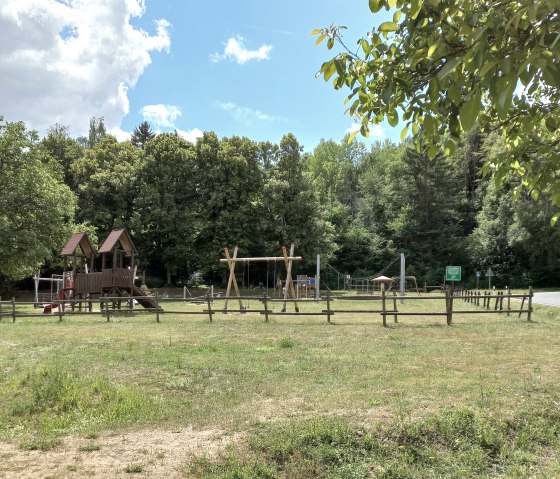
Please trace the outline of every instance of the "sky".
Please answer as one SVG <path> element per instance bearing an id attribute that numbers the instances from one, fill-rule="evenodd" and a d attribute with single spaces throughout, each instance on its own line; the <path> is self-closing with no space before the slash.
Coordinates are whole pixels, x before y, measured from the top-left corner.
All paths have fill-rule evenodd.
<path id="1" fill-rule="evenodd" d="M 73 137 L 87 134 L 90 117 L 103 117 L 108 131 L 124 141 L 142 121 L 148 121 L 156 132 L 175 131 L 192 142 L 205 131 L 215 131 L 219 137 L 245 136 L 253 140 L 278 143 L 284 134 L 292 132 L 308 152 L 322 139 L 340 140 L 354 127 L 352 118 L 345 114 L 345 90 L 337 91 L 316 74 L 322 63 L 334 55 L 324 45 L 316 46 L 311 30 L 333 24 L 348 26 L 344 39 L 350 47 L 374 26 L 386 20 L 383 14 L 371 15 L 367 0 L 239 0 L 235 2 L 221 0 L 0 0 L 0 114 L 6 121 L 23 121 L 42 135 L 55 123 L 68 126 Z M 374 127 L 367 143 L 387 139 L 397 142 L 401 131 L 385 123 Z"/>

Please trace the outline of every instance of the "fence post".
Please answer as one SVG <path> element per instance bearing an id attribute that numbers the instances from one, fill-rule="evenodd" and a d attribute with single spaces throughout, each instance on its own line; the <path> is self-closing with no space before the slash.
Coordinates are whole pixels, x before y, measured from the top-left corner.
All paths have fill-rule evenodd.
<path id="1" fill-rule="evenodd" d="M 63 300 L 61 304 L 61 297 L 59 294 L 57 299 L 58 305 L 58 310 L 59 322 L 62 322 L 62 310 L 64 303 L 64 301 Z"/>
<path id="2" fill-rule="evenodd" d="M 106 318 L 106 322 L 110 322 L 110 315 L 108 298 L 107 293 L 104 293 L 105 302 Z"/>
<path id="3" fill-rule="evenodd" d="M 159 311 L 160 311 L 159 304 L 159 292 L 157 289 L 155 292 L 156 316 L 156 322 L 158 323 L 160 322 L 160 318 Z"/>
<path id="4" fill-rule="evenodd" d="M 495 297 L 495 301 L 494 310 L 496 311 L 498 310 L 499 296 L 499 292 L 497 292 Z"/>
<path id="5" fill-rule="evenodd" d="M 532 286 L 529 286 L 528 306 L 528 320 L 530 323 L 531 319 L 532 309 L 532 304 L 533 290 Z"/>
<path id="6" fill-rule="evenodd" d="M 269 322 L 268 312 L 267 299 L 267 292 L 263 292 L 263 301 L 265 312 L 265 322 Z"/>
<path id="7" fill-rule="evenodd" d="M 326 298 L 327 304 L 327 321 L 330 325 L 331 322 L 330 315 L 331 312 L 330 309 L 330 291 L 331 290 L 327 289 L 327 300 Z"/>
<path id="8" fill-rule="evenodd" d="M 382 289 L 382 314 L 383 326 L 387 326 L 386 321 L 386 294 L 384 289 Z"/>
<path id="9" fill-rule="evenodd" d="M 518 315 L 518 319 L 520 319 L 523 309 L 525 302 L 526 297 L 525 294 L 522 298 L 522 302 Z"/>
<path id="10" fill-rule="evenodd" d="M 507 316 L 510 316 L 511 302 L 511 291 L 508 287 L 507 289 Z"/>
<path id="11" fill-rule="evenodd" d="M 396 313 L 397 309 L 397 304 L 396 295 L 396 291 L 393 291 L 393 309 Z M 394 323 L 398 323 L 398 318 L 397 314 L 394 314 Z"/>
<path id="12" fill-rule="evenodd" d="M 211 306 L 211 298 L 209 293 L 207 293 L 207 302 L 209 318 L 209 321 L 211 324 L 213 320 L 212 316 L 213 314 Z"/>
<path id="13" fill-rule="evenodd" d="M 447 291 L 446 289 L 446 305 L 447 321 L 447 325 L 451 325 L 452 323 L 453 298 L 453 291 L 448 289 Z"/>
<path id="14" fill-rule="evenodd" d="M 16 319 L 16 308 L 15 297 L 12 297 L 12 322 L 15 323 Z"/>
<path id="15" fill-rule="evenodd" d="M 2 298 L 0 295 L 0 323 L 2 320 Z"/>

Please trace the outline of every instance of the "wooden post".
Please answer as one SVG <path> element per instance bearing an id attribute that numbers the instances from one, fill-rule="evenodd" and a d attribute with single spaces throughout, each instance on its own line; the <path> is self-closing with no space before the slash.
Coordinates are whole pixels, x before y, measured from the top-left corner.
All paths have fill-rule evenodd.
<path id="1" fill-rule="evenodd" d="M 209 293 L 207 293 L 207 303 L 209 318 L 209 322 L 212 323 L 213 319 L 213 315 L 211 301 L 211 297 Z"/>
<path id="2" fill-rule="evenodd" d="M 396 291 L 393 291 L 393 309 L 396 313 L 397 309 L 397 304 L 396 295 Z M 397 314 L 394 314 L 394 323 L 398 323 L 398 318 Z"/>
<path id="3" fill-rule="evenodd" d="M 16 308 L 15 297 L 12 297 L 12 322 L 15 323 L 16 319 Z"/>
<path id="4" fill-rule="evenodd" d="M 499 293 L 500 292 L 496 293 L 495 300 L 494 310 L 497 311 L 498 309 L 499 297 Z"/>
<path id="5" fill-rule="evenodd" d="M 288 288 L 291 292 L 293 300 L 294 298 L 294 303 L 295 311 L 299 313 L 299 308 L 298 304 L 296 300 L 296 295 L 292 280 L 292 265 L 294 260 L 288 258 L 285 245 L 282 248 L 285 264 L 287 270 L 286 283 L 284 294 L 284 300 L 288 300 L 287 299 L 288 293 Z M 296 244 L 292 243 L 290 249 L 290 258 L 294 256 L 295 245 Z M 284 303 L 282 311 L 285 312 L 286 310 L 286 301 Z"/>
<path id="6" fill-rule="evenodd" d="M 529 286 L 528 306 L 528 321 L 531 322 L 532 306 L 533 289 L 532 286 Z"/>
<path id="7" fill-rule="evenodd" d="M 386 294 L 384 289 L 383 288 L 381 292 L 382 294 L 382 316 L 383 326 L 387 327 L 386 318 Z"/>
<path id="8" fill-rule="evenodd" d="M 447 325 L 451 325 L 452 323 L 453 303 L 453 291 L 447 290 L 446 293 L 446 305 L 447 321 Z"/>
<path id="9" fill-rule="evenodd" d="M 2 298 L 0 295 L 0 323 L 2 320 Z"/>
<path id="10" fill-rule="evenodd" d="M 511 291 L 508 287 L 507 292 L 507 316 L 510 316 L 511 302 Z"/>
<path id="11" fill-rule="evenodd" d="M 231 260 L 237 258 L 238 248 L 237 244 L 234 248 L 233 256 L 234 257 L 230 258 L 229 250 L 226 246 L 224 249 L 230 273 L 228 281 L 228 285 L 226 291 L 226 297 L 224 305 L 224 309 L 227 310 L 228 300 L 230 294 L 232 283 L 239 301 L 239 306 L 240 310 L 243 309 L 242 302 L 240 298 L 240 294 L 234 271 L 235 269 L 236 262 Z"/>
<path id="12" fill-rule="evenodd" d="M 519 319 L 522 313 L 526 297 L 527 296 L 523 296 L 522 301 L 522 302 L 518 315 L 518 319 Z"/>
<path id="13" fill-rule="evenodd" d="M 331 318 L 330 302 L 330 291 L 331 290 L 327 289 L 327 299 L 326 297 L 327 305 L 327 321 L 330 325 L 331 322 Z"/>
<path id="14" fill-rule="evenodd" d="M 265 313 L 265 322 L 269 322 L 268 310 L 267 301 L 267 292 L 263 292 L 263 301 Z"/>
<path id="15" fill-rule="evenodd" d="M 58 310 L 59 322 L 62 322 L 62 318 L 63 306 L 64 303 L 63 300 L 61 305 L 61 295 L 58 295 Z"/>
<path id="16" fill-rule="evenodd" d="M 106 318 L 106 322 L 110 322 L 110 316 L 109 303 L 107 297 L 108 299 L 107 293 L 104 293 L 105 300 Z"/>
<path id="17" fill-rule="evenodd" d="M 160 317 L 159 310 L 160 312 L 159 303 L 159 292 L 156 288 L 155 295 L 156 314 L 156 322 L 159 323 L 160 321 Z"/>

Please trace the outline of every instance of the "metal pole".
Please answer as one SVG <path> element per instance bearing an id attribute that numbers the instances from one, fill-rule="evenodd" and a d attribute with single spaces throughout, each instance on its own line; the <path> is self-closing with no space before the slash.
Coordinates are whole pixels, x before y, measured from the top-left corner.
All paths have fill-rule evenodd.
<path id="1" fill-rule="evenodd" d="M 318 253 L 317 258 L 316 276 L 315 281 L 315 299 L 318 301 L 320 297 L 320 256 Z"/>
<path id="2" fill-rule="evenodd" d="M 39 303 L 38 299 L 39 283 L 39 273 L 36 273 L 35 277 L 34 275 L 35 293 L 35 307 L 37 308 Z"/>
<path id="3" fill-rule="evenodd" d="M 401 257 L 400 276 L 400 288 L 401 304 L 404 304 L 405 286 L 405 257 L 404 253 L 401 253 Z"/>

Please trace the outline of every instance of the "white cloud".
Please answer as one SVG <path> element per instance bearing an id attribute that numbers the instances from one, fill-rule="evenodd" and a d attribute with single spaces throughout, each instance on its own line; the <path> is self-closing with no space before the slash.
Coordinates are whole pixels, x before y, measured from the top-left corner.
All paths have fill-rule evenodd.
<path id="1" fill-rule="evenodd" d="M 180 108 L 173 105 L 157 104 L 155 105 L 147 105 L 143 107 L 142 114 L 144 119 L 159 128 L 175 128 L 175 122 L 182 114 Z"/>
<path id="2" fill-rule="evenodd" d="M 160 133 L 162 128 L 175 130 L 179 136 L 192 143 L 195 143 L 197 138 L 202 137 L 203 133 L 200 129 L 196 128 L 187 131 L 177 128 L 175 122 L 182 114 L 182 113 L 179 107 L 174 105 L 156 104 L 157 105 L 147 105 L 143 107 L 142 112 L 143 118 L 154 126 L 157 133 Z"/>
<path id="3" fill-rule="evenodd" d="M 203 132 L 200 129 L 196 128 L 194 129 L 189 131 L 185 131 L 178 129 L 176 130 L 179 136 L 183 138 L 187 141 L 193 143 L 195 143 L 197 139 L 203 136 Z"/>
<path id="4" fill-rule="evenodd" d="M 119 142 L 123 142 L 131 139 L 131 133 L 123 130 L 119 127 L 114 127 L 110 129 L 109 128 L 108 133 L 111 135 L 115 136 L 116 138 Z"/>
<path id="5" fill-rule="evenodd" d="M 156 21 L 156 34 L 151 35 L 130 23 L 131 18 L 145 14 L 145 0 L 6 0 L 2 0 L 0 7 L 0 76 L 2 83 L 0 90 L 0 113 L 10 120 L 23 120 L 31 127 L 43 132 L 55 122 L 70 126 L 72 134 L 82 134 L 88 131 L 90 116 L 103 117 L 108 131 L 118 128 L 129 109 L 127 89 L 135 84 L 151 61 L 151 52 L 168 50 L 170 45 L 169 24 L 165 19 Z"/>
<path id="6" fill-rule="evenodd" d="M 234 119 L 241 124 L 250 125 L 256 122 L 270 122 L 285 121 L 283 119 L 269 115 L 257 109 L 253 109 L 238 105 L 232 102 L 227 102 L 225 103 L 218 103 L 218 106 L 223 110 L 231 114 Z"/>
<path id="7" fill-rule="evenodd" d="M 370 133 L 369 137 L 372 138 L 372 137 L 381 140 L 386 138 L 386 134 L 383 127 L 378 124 L 369 126 Z M 357 123 L 353 123 L 352 126 L 346 129 L 345 132 L 350 134 L 355 132 L 359 130 L 362 124 Z"/>
<path id="8" fill-rule="evenodd" d="M 238 36 L 229 38 L 225 46 L 223 54 L 215 53 L 211 55 L 212 61 L 216 63 L 222 60 L 228 59 L 236 61 L 237 63 L 241 65 L 251 60 L 255 60 L 260 61 L 269 59 L 269 54 L 273 46 L 264 44 L 256 50 L 248 50 L 244 45 L 244 39 L 238 35 Z"/>

